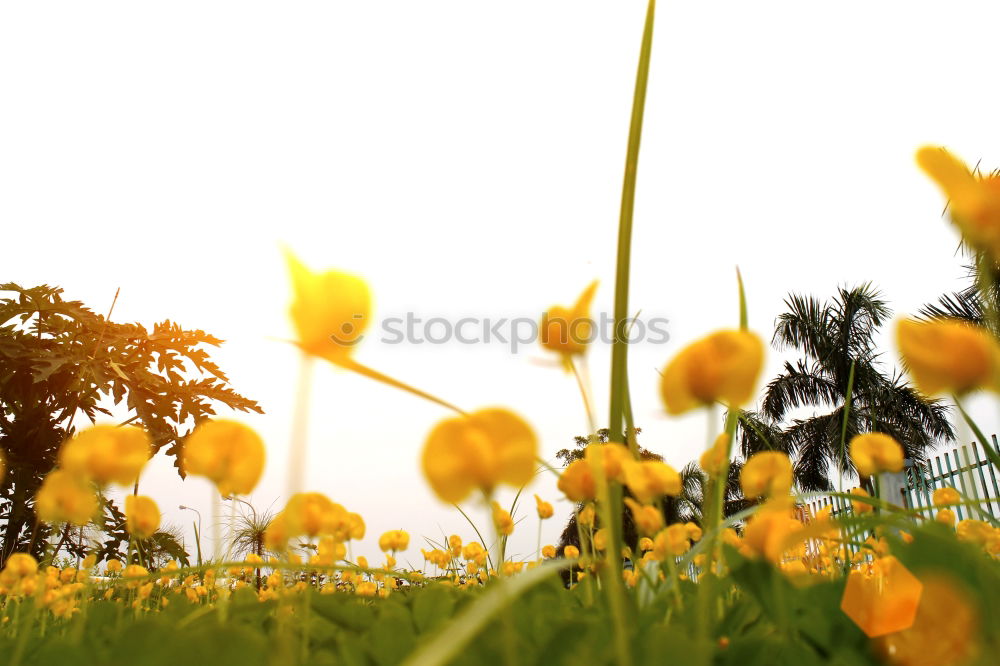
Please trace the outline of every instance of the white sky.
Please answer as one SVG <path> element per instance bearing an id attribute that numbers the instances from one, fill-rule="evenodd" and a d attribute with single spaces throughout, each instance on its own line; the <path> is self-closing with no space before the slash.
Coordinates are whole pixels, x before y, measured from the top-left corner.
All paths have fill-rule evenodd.
<path id="1" fill-rule="evenodd" d="M 365 275 L 375 293 L 377 317 L 413 310 L 426 316 L 537 316 L 554 303 L 571 303 L 590 279 L 602 279 L 594 309 L 610 311 L 622 166 L 645 2 L 462 2 L 8 3 L 0 7 L 0 201 L 4 251 L 2 280 L 53 284 L 102 313 L 121 286 L 114 319 L 151 324 L 166 317 L 228 340 L 215 355 L 239 391 L 261 402 L 267 415 L 245 417 L 268 441 L 270 464 L 252 500 L 259 507 L 282 507 L 297 362 L 286 317 L 289 289 L 279 246 L 284 242 L 316 268 L 336 267 Z M 735 265 L 739 263 L 747 283 L 752 327 L 768 338 L 788 290 L 830 296 L 838 284 L 873 280 L 901 313 L 962 286 L 956 234 L 940 217 L 942 198 L 913 165 L 913 153 L 922 143 L 939 143 L 988 168 L 1000 165 L 994 43 L 1000 6 L 991 2 L 675 2 L 662 3 L 657 16 L 635 220 L 631 309 L 671 319 L 669 345 L 635 345 L 629 362 L 634 405 L 644 444 L 678 466 L 700 454 L 707 435 L 704 414 L 669 420 L 660 409 L 656 371 L 683 343 L 736 321 Z M 444 410 L 362 378 L 324 367 L 315 372 L 307 485 L 365 515 L 369 533 L 360 552 L 375 555 L 378 533 L 401 526 L 415 535 L 409 561 L 419 563 L 419 535 L 472 534 L 457 512 L 435 500 L 418 470 L 421 443 Z M 369 339 L 357 351 L 360 360 L 466 407 L 509 405 L 535 425 L 548 458 L 587 428 L 574 384 L 536 348 L 513 356 L 502 346 L 385 346 Z M 196 479 L 182 483 L 164 457 L 154 461 L 141 486 L 159 501 L 166 522 L 190 524 L 180 502 L 198 507 L 210 520 L 209 485 Z M 601 421 L 606 421 L 609 348 L 597 346 L 590 357 Z M 535 549 L 536 519 L 530 502 L 511 551 L 525 555 Z M 570 508 L 562 502 L 542 541 L 553 542 Z M 530 489 L 554 501 L 554 481 L 546 476 Z M 780 356 L 770 355 L 768 377 L 777 372 Z"/>

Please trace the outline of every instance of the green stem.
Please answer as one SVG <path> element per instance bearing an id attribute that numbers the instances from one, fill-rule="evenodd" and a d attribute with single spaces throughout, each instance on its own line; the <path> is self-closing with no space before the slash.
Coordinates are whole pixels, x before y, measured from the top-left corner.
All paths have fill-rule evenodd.
<path id="1" fill-rule="evenodd" d="M 649 0 L 645 22 L 636 77 L 628 141 L 620 211 L 615 289 L 614 320 L 614 338 L 612 350 L 610 411 L 608 427 L 610 442 L 624 442 L 622 425 L 625 398 L 627 347 L 627 338 L 623 334 L 627 321 L 632 226 L 639 152 L 640 147 L 651 51 L 655 8 L 655 0 Z"/>

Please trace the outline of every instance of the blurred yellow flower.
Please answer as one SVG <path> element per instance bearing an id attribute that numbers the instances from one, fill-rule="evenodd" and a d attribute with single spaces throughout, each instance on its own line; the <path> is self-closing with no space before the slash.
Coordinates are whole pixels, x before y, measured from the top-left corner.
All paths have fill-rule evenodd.
<path id="1" fill-rule="evenodd" d="M 536 493 L 534 497 L 536 501 L 536 506 L 538 517 L 543 520 L 553 517 L 554 509 L 550 503 L 542 500 Z"/>
<path id="2" fill-rule="evenodd" d="M 947 198 L 953 223 L 959 228 L 965 240 L 976 249 L 989 253 L 995 260 L 1000 259 L 1000 178 L 993 174 L 978 177 L 969 170 L 967 166 L 943 148 L 926 146 L 919 150 L 916 157 L 919 165 L 939 186 Z"/>
<path id="3" fill-rule="evenodd" d="M 655 460 L 649 460 L 637 461 L 630 458 L 623 462 L 625 483 L 634 496 L 642 503 L 648 503 L 661 496 L 678 496 L 681 491 L 681 478 L 677 471 L 669 465 L 661 461 Z"/>
<path id="4" fill-rule="evenodd" d="M 935 521 L 951 527 L 955 527 L 956 521 L 956 516 L 955 512 L 946 508 L 939 509 L 935 516 Z"/>
<path id="5" fill-rule="evenodd" d="M 379 547 L 383 552 L 398 551 L 404 551 L 408 548 L 409 542 L 409 534 L 402 530 L 391 530 L 382 534 L 379 539 Z"/>
<path id="6" fill-rule="evenodd" d="M 152 453 L 151 442 L 146 432 L 139 427 L 102 424 L 83 429 L 64 443 L 59 452 L 60 467 L 79 476 L 86 476 L 103 485 L 112 482 L 127 486 L 133 485 Z"/>
<path id="7" fill-rule="evenodd" d="M 83 526 L 94 518 L 98 510 L 98 501 L 94 489 L 86 479 L 65 470 L 55 469 L 46 476 L 36 496 L 36 509 L 40 520 L 47 523 L 62 523 L 66 522 Z"/>
<path id="8" fill-rule="evenodd" d="M 584 452 L 584 458 L 573 461 L 566 467 L 557 484 L 558 489 L 573 501 L 585 501 L 596 498 L 597 488 L 595 473 L 602 470 L 606 481 L 623 481 L 625 465 L 633 459 L 630 452 L 622 444 L 614 443 L 605 444 L 589 444 Z"/>
<path id="9" fill-rule="evenodd" d="M 703 535 L 703 531 L 700 526 L 693 522 L 685 522 L 684 526 L 687 532 L 688 537 L 692 542 L 696 542 L 700 541 Z"/>
<path id="10" fill-rule="evenodd" d="M 793 480 L 793 472 L 791 463 L 787 455 L 781 452 L 773 451 L 764 451 L 752 455 L 745 463 L 740 474 L 740 481 L 744 496 L 748 499 L 754 499 L 760 497 L 776 497 L 789 494 Z"/>
<path id="11" fill-rule="evenodd" d="M 570 545 L 566 545 L 563 550 L 563 557 L 567 559 L 577 559 L 580 555 L 579 550 L 576 546 Z"/>
<path id="12" fill-rule="evenodd" d="M 348 532 L 347 536 L 351 540 L 360 540 L 364 538 L 366 531 L 366 526 L 361 514 L 351 512 L 347 514 Z"/>
<path id="13" fill-rule="evenodd" d="M 457 535 L 451 535 L 448 540 L 448 545 L 450 550 L 453 557 L 458 557 L 461 555 L 463 548 L 463 543 L 461 537 Z"/>
<path id="14" fill-rule="evenodd" d="M 683 524 L 675 523 L 668 526 L 657 534 L 653 541 L 653 553 L 657 560 L 664 560 L 669 556 L 680 556 L 687 552 L 690 546 L 687 531 Z"/>
<path id="15" fill-rule="evenodd" d="M 254 430 L 239 422 L 222 419 L 203 421 L 186 440 L 183 447 L 183 468 L 185 473 L 204 476 L 215 483 L 222 496 L 250 494 L 262 475 L 266 455 L 264 443 Z"/>
<path id="16" fill-rule="evenodd" d="M 898 472 L 903 469 L 904 461 L 904 453 L 900 444 L 891 436 L 881 433 L 865 433 L 854 436 L 849 445 L 850 456 L 859 474 L 868 477 L 884 472 Z"/>
<path id="17" fill-rule="evenodd" d="M 593 527 L 595 520 L 596 512 L 593 504 L 588 503 L 587 505 L 580 509 L 577 519 L 580 526 L 583 527 Z"/>
<path id="18" fill-rule="evenodd" d="M 705 451 L 701 456 L 699 460 L 699 465 L 709 476 L 714 477 L 721 475 L 728 461 L 728 452 L 730 441 L 730 437 L 728 433 L 722 433 L 717 437 L 712 446 Z"/>
<path id="19" fill-rule="evenodd" d="M 599 282 L 593 281 L 582 293 L 573 307 L 554 306 L 543 315 L 539 331 L 541 345 L 548 350 L 567 356 L 584 354 L 594 335 L 593 324 L 590 315 L 590 307 Z"/>
<path id="20" fill-rule="evenodd" d="M 135 538 L 141 540 L 147 539 L 153 535 L 159 527 L 161 519 L 161 514 L 155 501 L 147 496 L 135 495 L 126 495 L 125 500 L 126 525 L 129 533 Z"/>
<path id="21" fill-rule="evenodd" d="M 514 523 L 510 513 L 502 508 L 495 500 L 492 504 L 492 520 L 499 534 L 509 536 L 514 531 Z"/>
<path id="22" fill-rule="evenodd" d="M 954 487 L 946 486 L 935 490 L 932 497 L 933 504 L 937 507 L 952 505 L 957 504 L 961 502 L 961 496 Z"/>
<path id="23" fill-rule="evenodd" d="M 794 551 L 798 544 L 794 535 L 804 529 L 803 524 L 792 516 L 788 506 L 784 501 L 772 502 L 764 503 L 751 517 L 747 522 L 742 539 L 739 544 L 744 554 L 750 556 L 762 556 L 774 563 L 780 562 L 787 552 Z"/>
<path id="24" fill-rule="evenodd" d="M 0 573 L 0 584 L 8 588 L 11 583 L 30 576 L 34 576 L 38 570 L 38 564 L 34 557 L 26 553 L 13 553 L 7 559 L 3 569 Z"/>
<path id="25" fill-rule="evenodd" d="M 1000 347 L 990 333 L 984 329 L 962 321 L 945 319 L 926 321 L 918 321 L 903 319 L 898 322 L 896 330 L 897 345 L 908 372 L 918 391 L 926 396 L 931 397 L 944 393 L 962 394 L 981 388 L 997 390 L 1000 371 Z"/>
<path id="26" fill-rule="evenodd" d="M 123 567 L 122 563 L 120 560 L 112 558 L 106 561 L 106 571 L 109 573 L 117 573 L 121 571 Z"/>
<path id="27" fill-rule="evenodd" d="M 593 539 L 592 541 L 594 549 L 598 551 L 602 551 L 606 550 L 608 539 L 608 533 L 607 528 L 599 528 L 593 535 Z"/>
<path id="28" fill-rule="evenodd" d="M 340 506 L 321 493 L 313 492 L 293 494 L 281 514 L 284 518 L 285 527 L 289 538 L 304 535 L 310 537 L 315 537 L 321 534 L 333 534 L 335 521 L 342 515 L 346 517 L 346 511 Z"/>
<path id="29" fill-rule="evenodd" d="M 277 513 L 268 524 L 264 533 L 264 544 L 268 550 L 279 552 L 284 552 L 289 536 L 285 517 L 283 513 Z"/>
<path id="30" fill-rule="evenodd" d="M 641 504 L 631 498 L 627 497 L 623 500 L 630 510 L 632 515 L 633 520 L 640 535 L 645 536 L 649 536 L 654 535 L 662 529 L 664 525 L 663 515 L 660 510 L 653 506 L 649 505 Z"/>
<path id="31" fill-rule="evenodd" d="M 852 499 L 851 502 L 852 509 L 855 514 L 861 514 L 873 511 L 873 505 L 865 502 L 859 502 Z M 849 490 L 847 494 L 857 497 L 870 498 L 870 494 L 862 488 L 858 487 Z"/>
<path id="32" fill-rule="evenodd" d="M 290 314 L 296 333 L 298 345 L 309 354 L 337 363 L 349 355 L 357 343 L 361 340 L 370 320 L 371 296 L 368 285 L 360 277 L 332 270 L 322 273 L 314 273 L 288 250 L 285 254 L 291 275 L 294 294 Z"/>
<path id="33" fill-rule="evenodd" d="M 653 549 L 653 540 L 648 537 L 641 537 L 639 541 L 638 546 L 639 550 L 643 552 L 648 551 Z"/>
<path id="34" fill-rule="evenodd" d="M 556 555 L 556 551 L 555 546 L 551 545 L 547 545 L 542 547 L 541 552 L 542 557 L 548 559 L 553 559 Z"/>
<path id="35" fill-rule="evenodd" d="M 979 620 L 975 605 L 970 602 L 970 595 L 957 580 L 939 572 L 926 577 L 922 575 L 920 581 L 923 587 L 913 624 L 907 628 L 886 635 L 876 641 L 877 651 L 883 662 L 897 666 L 957 666 L 970 663 L 978 651 Z"/>
<path id="36" fill-rule="evenodd" d="M 672 414 L 680 414 L 698 407 L 720 402 L 730 407 L 737 407 L 750 402 L 763 365 L 764 355 L 764 344 L 756 334 L 746 331 L 724 330 L 712 334 L 685 347 L 667 365 L 662 374 L 660 387 L 662 398 L 668 412 Z"/>
<path id="37" fill-rule="evenodd" d="M 445 502 L 457 503 L 465 499 L 473 489 L 478 488 L 488 494 L 502 482 L 519 488 L 533 477 L 538 446 L 536 437 L 530 426 L 513 412 L 498 408 L 488 408 L 466 415 L 446 419 L 438 423 L 430 434 L 425 444 L 422 460 L 424 474 L 437 496 Z"/>
<path id="38" fill-rule="evenodd" d="M 956 533 L 959 540 L 983 546 L 987 545 L 995 530 L 987 523 L 981 520 L 971 519 L 964 519 L 957 524 L 956 529 Z"/>
<path id="39" fill-rule="evenodd" d="M 919 580 L 900 562 L 893 555 L 875 560 L 871 575 L 855 568 L 849 573 L 841 603 L 841 609 L 868 637 L 876 637 L 903 630 L 913 625 L 923 587 Z"/>

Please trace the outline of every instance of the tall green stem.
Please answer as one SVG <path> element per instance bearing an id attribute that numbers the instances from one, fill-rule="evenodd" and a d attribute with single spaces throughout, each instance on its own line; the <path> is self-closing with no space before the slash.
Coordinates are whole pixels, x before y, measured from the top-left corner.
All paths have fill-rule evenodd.
<path id="1" fill-rule="evenodd" d="M 635 85 L 624 176 L 620 211 L 615 290 L 614 319 L 614 338 L 612 351 L 610 414 L 608 423 L 610 441 L 624 442 L 623 421 L 627 376 L 627 337 L 624 332 L 627 324 L 632 225 L 639 151 L 640 146 L 651 50 L 655 9 L 655 0 L 650 0 L 648 4 Z"/>

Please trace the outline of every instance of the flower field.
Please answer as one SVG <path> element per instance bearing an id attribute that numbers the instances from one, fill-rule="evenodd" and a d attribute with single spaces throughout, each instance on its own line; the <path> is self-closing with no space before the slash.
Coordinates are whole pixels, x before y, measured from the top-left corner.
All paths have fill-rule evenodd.
<path id="1" fill-rule="evenodd" d="M 51 466 L 34 487 L 23 476 L 20 450 L 0 460 L 0 474 L 33 494 L 12 496 L 11 505 L 28 507 L 0 570 L 0 663 L 12 666 L 116 664 L 306 665 L 587 664 L 989 665 L 1000 662 L 1000 522 L 996 485 L 1000 454 L 963 406 L 972 393 L 1000 390 L 1000 312 L 986 305 L 978 323 L 951 317 L 905 317 L 892 325 L 905 377 L 891 386 L 915 400 L 905 408 L 931 422 L 946 400 L 982 448 L 984 458 L 920 488 L 929 501 L 915 507 L 886 489 L 893 478 L 915 483 L 914 447 L 894 416 L 877 414 L 858 387 L 873 382 L 862 362 L 832 369 L 847 385 L 801 384 L 787 400 L 802 407 L 808 394 L 847 396 L 826 429 L 837 449 L 823 460 L 833 479 L 824 491 L 804 488 L 801 459 L 749 411 L 759 399 L 768 346 L 765 337 L 747 327 L 753 289 L 735 273 L 740 306 L 729 328 L 709 332 L 662 361 L 658 398 L 665 416 L 703 413 L 715 427 L 697 462 L 698 512 L 681 514 L 694 477 L 641 448 L 627 381 L 628 284 L 633 203 L 654 17 L 650 1 L 641 47 L 628 147 L 614 284 L 616 326 L 605 432 L 579 368 L 592 336 L 591 306 L 598 283 L 584 287 L 575 302 L 538 313 L 541 348 L 577 379 L 590 430 L 560 467 L 543 460 L 539 436 L 523 416 L 503 406 L 482 406 L 470 411 L 358 361 L 357 346 L 372 321 L 370 288 L 364 278 L 334 269 L 314 270 L 286 251 L 292 293 L 289 314 L 304 364 L 329 364 L 450 410 L 425 436 L 419 471 L 435 496 L 468 522 L 465 532 L 437 537 L 396 530 L 371 535 L 351 500 L 301 486 L 307 438 L 298 431 L 291 444 L 289 501 L 242 536 L 230 531 L 224 551 L 192 562 L 157 546 L 164 498 L 142 494 L 142 470 L 172 437 L 154 404 L 136 400 L 137 422 L 102 422 L 99 409 L 69 402 L 97 423 L 79 423 L 51 447 Z M 182 475 L 206 478 L 233 508 L 253 492 L 266 468 L 267 449 L 259 434 L 236 418 L 218 418 L 201 400 L 206 395 L 245 412 L 257 407 L 228 389 L 207 357 L 192 357 L 223 383 L 202 386 L 175 407 L 197 424 L 173 450 Z M 975 266 L 980 292 L 1000 291 L 1000 175 L 980 173 L 940 147 L 917 149 L 916 163 L 939 188 Z M 25 296 L 20 323 L 0 322 L 12 336 L 58 338 L 43 315 L 47 310 Z M 74 529 L 92 526 L 108 530 L 121 523 L 119 550 L 90 549 L 73 541 Z M 561 543 L 541 543 L 541 522 L 553 519 L 557 500 L 574 510 Z M 540 534 L 534 558 L 511 557 L 506 544 L 516 529 Z M 526 487 L 539 473 L 554 478 L 561 497 L 531 496 Z M 118 403 L 126 362 L 98 382 Z M 486 507 L 489 524 L 475 524 L 458 505 Z M 101 344 L 114 350 L 105 319 L 93 319 Z M 120 516 L 109 508 L 106 492 L 126 492 Z M 820 346 L 802 330 L 788 333 L 808 351 Z M 379 560 L 354 554 L 375 541 Z M 512 505 L 500 504 L 500 489 L 518 493 Z"/>

